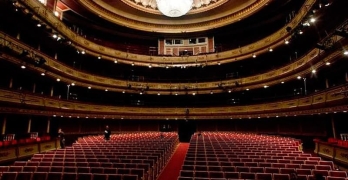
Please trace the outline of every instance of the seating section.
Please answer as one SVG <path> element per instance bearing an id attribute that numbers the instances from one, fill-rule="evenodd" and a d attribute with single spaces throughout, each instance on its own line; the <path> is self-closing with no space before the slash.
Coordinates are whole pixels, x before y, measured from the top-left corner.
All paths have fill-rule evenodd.
<path id="1" fill-rule="evenodd" d="M 299 179 L 308 180 L 313 179 L 316 174 L 322 174 L 326 180 L 333 180 L 337 179 L 348 180 L 346 171 L 335 171 L 333 161 L 325 161 L 318 157 L 313 157 L 308 153 L 304 153 L 299 150 L 301 142 L 296 139 L 284 137 L 264 135 L 260 135 L 248 133 L 222 132 L 202 132 L 200 135 L 196 134 L 191 138 L 190 145 L 183 165 L 178 180 L 233 180 L 238 179 L 271 180 L 290 180 L 293 174 L 297 174 Z"/>
<path id="2" fill-rule="evenodd" d="M 157 176 L 162 170 L 174 151 L 178 141 L 177 133 L 170 133 L 149 132 L 145 133 L 133 133 L 112 135 L 111 140 L 105 141 L 102 136 L 91 136 L 80 139 L 71 146 L 66 148 L 39 154 L 35 154 L 29 161 L 16 161 L 12 166 L 0 166 L 1 180 L 155 180 Z"/>

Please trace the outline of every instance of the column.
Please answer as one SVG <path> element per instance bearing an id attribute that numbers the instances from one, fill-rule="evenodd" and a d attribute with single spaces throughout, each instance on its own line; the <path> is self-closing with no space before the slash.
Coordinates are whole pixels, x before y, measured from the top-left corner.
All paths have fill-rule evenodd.
<path id="1" fill-rule="evenodd" d="M 335 116 L 331 115 L 331 123 L 332 127 L 333 137 L 336 138 L 336 131 L 334 117 Z"/>
<path id="2" fill-rule="evenodd" d="M 6 132 L 6 126 L 7 118 L 5 117 L 3 119 L 2 130 L 2 134 L 3 136 Z"/>
<path id="3" fill-rule="evenodd" d="M 33 93 L 37 92 L 36 91 L 36 83 L 34 83 L 33 86 Z"/>
<path id="4" fill-rule="evenodd" d="M 325 81 L 326 88 L 329 88 L 329 81 L 327 77 Z"/>
<path id="5" fill-rule="evenodd" d="M 48 135 L 50 132 L 50 124 L 51 118 L 49 117 L 47 121 L 47 125 L 46 132 Z"/>
<path id="6" fill-rule="evenodd" d="M 28 123 L 27 133 L 30 133 L 31 131 L 31 124 L 32 120 L 33 119 L 29 118 Z"/>
<path id="7" fill-rule="evenodd" d="M 54 93 L 54 86 L 51 86 L 50 96 L 53 97 Z"/>
<path id="8" fill-rule="evenodd" d="M 13 78 L 10 79 L 9 88 L 11 88 L 13 87 Z"/>

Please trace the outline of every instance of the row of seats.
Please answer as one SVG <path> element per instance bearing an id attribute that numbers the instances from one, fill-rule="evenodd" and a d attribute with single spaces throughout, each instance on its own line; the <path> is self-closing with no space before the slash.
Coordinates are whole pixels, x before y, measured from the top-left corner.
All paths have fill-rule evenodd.
<path id="1" fill-rule="evenodd" d="M 250 179 L 240 178 L 213 178 L 206 177 L 204 178 L 198 177 L 192 178 L 194 177 L 179 177 L 178 180 L 291 180 L 293 179 L 289 176 L 291 175 L 273 175 L 272 177 L 267 175 L 266 176 L 262 176 L 258 175 L 260 176 L 255 176 L 255 177 Z M 298 175 L 296 179 L 297 180 L 316 180 L 315 176 L 311 175 Z M 327 176 L 322 180 L 348 180 L 348 178 L 338 177 Z"/>
<path id="2" fill-rule="evenodd" d="M 102 174 L 82 173 L 77 174 L 75 173 L 60 173 L 48 172 L 50 173 L 44 172 L 3 172 L 1 178 L 1 180 L 138 180 L 138 178 L 136 175 L 120 174 Z"/>
<path id="3" fill-rule="evenodd" d="M 46 172 L 67 173 L 82 173 L 103 174 L 126 174 L 135 175 L 140 179 L 147 179 L 147 178 L 144 172 L 144 169 L 138 168 L 140 169 L 132 168 L 117 168 L 97 167 L 71 167 L 65 166 L 67 167 L 61 166 L 9 166 L 0 166 L 0 171 L 3 172 Z"/>
<path id="4" fill-rule="evenodd" d="M 336 172 L 341 172 L 341 171 L 331 170 L 330 166 L 323 166 L 319 168 L 314 169 L 306 168 L 285 168 L 265 167 L 260 167 L 240 166 L 196 166 L 184 165 L 183 167 L 182 165 L 182 170 L 195 171 L 214 171 L 235 172 L 252 172 L 273 173 L 282 173 L 289 174 L 292 172 L 298 171 L 298 174 L 304 174 L 308 175 L 313 173 L 310 172 L 315 171 L 328 171 L 328 173 L 333 172 L 338 173 Z M 342 171 L 345 175 L 343 176 L 346 177 L 346 175 L 345 171 Z M 305 172 L 306 173 L 301 173 L 301 172 Z"/>

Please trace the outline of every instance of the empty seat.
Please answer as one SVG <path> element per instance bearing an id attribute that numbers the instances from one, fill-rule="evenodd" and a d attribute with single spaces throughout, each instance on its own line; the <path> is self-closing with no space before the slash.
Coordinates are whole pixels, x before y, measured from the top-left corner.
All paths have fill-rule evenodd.
<path id="1" fill-rule="evenodd" d="M 31 180 L 32 176 L 33 173 L 31 172 L 18 172 L 17 176 L 17 180 Z"/>
<path id="2" fill-rule="evenodd" d="M 1 180 L 15 180 L 17 176 L 17 172 L 2 172 Z"/>
<path id="3" fill-rule="evenodd" d="M 301 165 L 299 164 L 286 164 L 286 168 L 292 168 L 296 169 L 301 167 Z"/>
<path id="4" fill-rule="evenodd" d="M 236 166 L 235 168 L 236 172 L 249 172 L 249 167 L 243 166 Z"/>
<path id="5" fill-rule="evenodd" d="M 47 174 L 49 173 L 45 172 L 34 172 L 32 176 L 32 179 L 35 180 L 46 180 Z"/>
<path id="6" fill-rule="evenodd" d="M 240 178 L 243 179 L 255 179 L 255 173 L 247 172 L 241 172 L 240 174 Z"/>
<path id="7" fill-rule="evenodd" d="M 208 169 L 208 167 L 206 166 L 195 166 L 195 170 L 198 171 L 207 171 Z"/>
<path id="8" fill-rule="evenodd" d="M 265 168 L 264 172 L 267 173 L 279 173 L 279 168 L 265 167 Z"/>
<path id="9" fill-rule="evenodd" d="M 273 180 L 290 180 L 290 178 L 289 174 L 282 174 L 274 173 L 273 176 Z"/>
<path id="10" fill-rule="evenodd" d="M 272 174 L 270 173 L 256 173 L 256 179 L 259 180 L 272 180 Z"/>
<path id="11" fill-rule="evenodd" d="M 61 173 L 57 172 L 50 172 L 49 174 L 48 172 L 47 179 L 50 180 L 61 180 L 62 177 L 62 173 L 60 172 Z"/>
<path id="12" fill-rule="evenodd" d="M 346 178 L 342 177 L 341 177 L 328 176 L 327 175 L 326 180 L 346 180 Z"/>
<path id="13" fill-rule="evenodd" d="M 63 173 L 62 180 L 76 180 L 77 176 L 77 174 L 75 173 Z"/>
<path id="14" fill-rule="evenodd" d="M 78 173 L 77 175 L 77 179 L 80 180 L 92 180 L 92 174 L 90 173 Z"/>
<path id="15" fill-rule="evenodd" d="M 280 168 L 280 173 L 283 174 L 290 174 L 295 172 L 295 169 L 293 168 Z"/>
<path id="16" fill-rule="evenodd" d="M 244 166 L 253 167 L 258 167 L 258 163 L 256 162 L 246 162 L 245 161 Z"/>
<path id="17" fill-rule="evenodd" d="M 342 177 L 346 178 L 347 176 L 347 172 L 345 171 L 329 171 L 329 176 L 336 177 Z"/>
<path id="18" fill-rule="evenodd" d="M 255 173 L 260 172 L 258 173 L 263 173 L 264 172 L 264 168 L 262 167 L 250 167 L 249 171 Z"/>
<path id="19" fill-rule="evenodd" d="M 194 171 L 185 171 L 181 170 L 180 172 L 180 176 L 183 177 L 194 177 Z"/>
<path id="20" fill-rule="evenodd" d="M 36 172 L 37 167 L 35 166 L 24 166 L 23 168 L 23 172 Z"/>
<path id="21" fill-rule="evenodd" d="M 108 175 L 106 174 L 93 174 L 93 180 L 104 180 L 108 179 Z M 122 180 L 122 175 L 118 175 L 115 177 L 116 176 L 111 176 L 112 180 Z"/>
<path id="22" fill-rule="evenodd" d="M 23 166 L 10 166 L 9 171 L 16 172 L 22 172 L 23 170 Z"/>
<path id="23" fill-rule="evenodd" d="M 63 172 L 63 166 L 53 166 L 50 168 L 50 172 L 61 172 L 59 173 Z"/>
<path id="24" fill-rule="evenodd" d="M 315 169 L 315 165 L 311 164 L 302 164 L 301 167 L 301 169 Z"/>
<path id="25" fill-rule="evenodd" d="M 36 172 L 47 172 L 45 173 L 50 172 L 50 166 L 39 166 L 36 168 Z"/>
<path id="26" fill-rule="evenodd" d="M 329 176 L 329 171 L 325 170 L 312 170 L 312 175 L 320 174 L 324 176 Z"/>
<path id="27" fill-rule="evenodd" d="M 319 163 L 317 164 L 322 165 L 327 165 L 331 166 L 331 169 L 334 169 L 334 165 L 332 161 L 318 161 Z"/>
<path id="28" fill-rule="evenodd" d="M 315 165 L 315 169 L 318 170 L 329 170 L 327 171 L 331 170 L 331 166 L 329 165 Z"/>
<path id="29" fill-rule="evenodd" d="M 233 166 L 222 166 L 222 171 L 227 172 L 235 172 L 235 167 Z"/>
<path id="30" fill-rule="evenodd" d="M 223 172 L 217 171 L 210 171 L 209 173 L 209 177 L 212 178 L 223 178 L 224 176 Z"/>
<path id="31" fill-rule="evenodd" d="M 239 177 L 239 173 L 237 172 L 224 172 L 224 176 L 225 178 L 234 179 L 238 179 Z"/>
<path id="32" fill-rule="evenodd" d="M 137 178 L 139 177 L 135 175 L 123 175 L 122 178 L 122 180 L 141 180 Z M 114 179 L 110 178 L 110 175 L 108 180 L 112 180 Z"/>
<path id="33" fill-rule="evenodd" d="M 299 175 L 311 175 L 312 173 L 313 172 L 309 169 L 296 169 L 296 173 Z"/>

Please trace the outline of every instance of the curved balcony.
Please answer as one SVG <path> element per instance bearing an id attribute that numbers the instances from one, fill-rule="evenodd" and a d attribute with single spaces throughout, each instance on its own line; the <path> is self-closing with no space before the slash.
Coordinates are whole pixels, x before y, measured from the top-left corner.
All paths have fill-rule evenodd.
<path id="1" fill-rule="evenodd" d="M 1 104 L 0 112 L 5 113 L 28 114 L 44 116 L 58 116 L 84 118 L 115 119 L 158 119 L 163 120 L 168 119 L 183 119 L 187 118 L 194 119 L 239 119 L 260 118 L 308 115 L 323 113 L 334 113 L 340 111 L 348 111 L 347 101 L 348 84 L 334 87 L 330 89 L 297 99 L 285 100 L 276 102 L 242 106 L 194 108 L 165 108 L 125 107 L 100 105 L 81 103 L 47 97 L 16 91 L 0 89 L 0 100 Z"/>
<path id="2" fill-rule="evenodd" d="M 151 56 L 142 55 L 119 51 L 93 42 L 77 34 L 71 30 L 62 22 L 58 18 L 53 15 L 53 13 L 37 1 L 18 1 L 21 3 L 37 16 L 38 19 L 40 19 L 48 24 L 65 37 L 70 40 L 75 47 L 79 50 L 95 56 L 103 56 L 103 59 L 113 61 L 117 60 L 122 63 L 129 64 L 133 64 L 139 66 L 147 66 L 150 64 L 154 67 L 180 66 L 215 65 L 219 63 L 226 63 L 238 61 L 252 57 L 253 54 L 259 54 L 268 52 L 270 47 L 273 48 L 284 44 L 284 40 L 288 39 L 292 36 L 286 30 L 287 27 L 294 29 L 301 23 L 311 9 L 315 2 L 315 0 L 307 0 L 301 8 L 296 16 L 289 23 L 279 30 L 271 35 L 253 43 L 239 48 L 217 53 L 185 57 L 185 62 L 182 57 L 173 57 Z"/>

